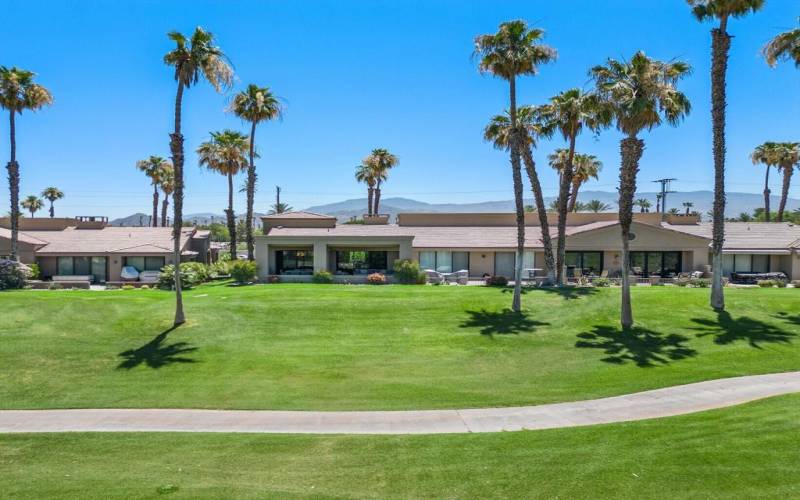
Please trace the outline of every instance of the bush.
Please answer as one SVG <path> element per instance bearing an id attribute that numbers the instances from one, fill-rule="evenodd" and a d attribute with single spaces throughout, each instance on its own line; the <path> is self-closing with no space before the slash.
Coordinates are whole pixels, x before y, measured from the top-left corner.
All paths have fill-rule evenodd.
<path id="1" fill-rule="evenodd" d="M 402 284 L 424 284 L 426 281 L 426 277 L 425 273 L 421 271 L 419 265 L 416 261 L 406 259 L 394 261 L 394 274 L 397 281 Z"/>
<path id="2" fill-rule="evenodd" d="M 150 288 L 150 286 L 146 284 L 139 286 L 140 291 L 141 290 L 149 290 Z"/>
<path id="3" fill-rule="evenodd" d="M 592 284 L 596 287 L 610 287 L 611 283 L 609 279 L 607 278 L 597 278 L 592 281 Z"/>
<path id="4" fill-rule="evenodd" d="M 485 279 L 486 286 L 494 286 L 503 287 L 508 285 L 508 279 L 504 276 L 490 276 Z"/>
<path id="5" fill-rule="evenodd" d="M 257 273 L 257 266 L 254 261 L 244 260 L 236 260 L 229 264 L 230 275 L 236 283 L 242 284 L 249 283 L 255 280 Z"/>
<path id="6" fill-rule="evenodd" d="M 367 283 L 374 285 L 381 285 L 386 284 L 387 280 L 385 275 L 381 273 L 376 273 L 368 274 L 367 279 Z"/>
<path id="7" fill-rule="evenodd" d="M 187 264 L 196 264 L 191 262 L 181 263 L 181 277 L 182 289 L 190 289 L 202 283 L 202 281 L 198 276 L 193 266 Z M 174 288 L 174 276 L 175 272 L 174 265 L 167 265 L 162 268 L 157 284 L 158 288 L 170 290 Z"/>
<path id="8" fill-rule="evenodd" d="M 56 282 L 51 282 L 49 286 L 49 290 L 59 290 L 63 289 L 63 287 L 60 283 Z"/>
<path id="9" fill-rule="evenodd" d="M 795 288 L 800 288 L 800 280 L 795 280 L 791 281 L 791 283 Z"/>
<path id="10" fill-rule="evenodd" d="M 31 269 L 25 265 L 15 261 L 2 259 L 4 260 L 0 260 L 0 290 L 15 289 L 20 289 L 24 287 L 25 281 L 31 277 L 32 273 Z"/>
<path id="11" fill-rule="evenodd" d="M 322 270 L 324 271 L 317 271 L 313 273 L 312 278 L 312 282 L 318 284 L 329 284 L 333 283 L 333 276 L 330 272 Z"/>
<path id="12" fill-rule="evenodd" d="M 683 279 L 680 280 L 676 280 L 674 283 L 675 286 L 682 287 L 687 287 L 690 281 Z"/>
<path id="13" fill-rule="evenodd" d="M 210 274 L 208 266 L 200 262 L 190 261 L 181 264 L 181 272 L 187 272 L 183 270 L 186 270 L 192 272 L 196 275 L 197 279 L 201 282 L 207 282 L 210 278 Z"/>
<path id="14" fill-rule="evenodd" d="M 34 264 L 29 264 L 28 266 L 30 270 L 30 275 L 27 279 L 34 280 L 39 279 L 41 275 L 40 267 L 38 264 L 32 263 Z"/>
<path id="15" fill-rule="evenodd" d="M 701 288 L 707 288 L 711 285 L 711 280 L 702 278 L 692 278 L 689 283 L 694 287 Z"/>
<path id="16" fill-rule="evenodd" d="M 761 280 L 757 281 L 757 285 L 762 288 L 773 288 L 771 287 L 786 288 L 786 282 L 782 280 L 778 279 L 770 279 L 766 280 Z"/>
<path id="17" fill-rule="evenodd" d="M 127 284 L 120 287 L 121 290 L 126 290 L 126 291 L 130 290 L 134 290 L 135 288 L 133 285 Z"/>
<path id="18" fill-rule="evenodd" d="M 222 261 L 218 261 L 207 266 L 208 273 L 209 279 L 214 279 L 218 278 L 222 276 L 228 276 L 230 272 L 229 271 L 229 266 L 228 262 Z"/>

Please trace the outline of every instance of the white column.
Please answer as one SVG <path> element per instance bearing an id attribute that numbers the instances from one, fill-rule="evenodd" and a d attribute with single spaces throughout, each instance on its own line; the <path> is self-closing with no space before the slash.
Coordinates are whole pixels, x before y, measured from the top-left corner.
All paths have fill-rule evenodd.
<path id="1" fill-rule="evenodd" d="M 264 241 L 256 240 L 255 250 L 255 257 L 258 268 L 257 272 L 259 279 L 264 280 L 270 274 L 269 265 L 269 245 Z"/>
<path id="2" fill-rule="evenodd" d="M 315 242 L 313 248 L 313 253 L 314 271 L 328 271 L 327 256 L 327 244 L 323 242 Z"/>

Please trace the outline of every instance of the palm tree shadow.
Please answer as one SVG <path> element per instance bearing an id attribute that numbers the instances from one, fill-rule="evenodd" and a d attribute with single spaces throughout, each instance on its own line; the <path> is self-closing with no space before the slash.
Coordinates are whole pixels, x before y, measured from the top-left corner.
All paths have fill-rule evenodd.
<path id="1" fill-rule="evenodd" d="M 475 311 L 466 311 L 469 316 L 466 320 L 459 325 L 462 328 L 479 328 L 481 334 L 491 337 L 495 335 L 516 335 L 527 332 L 532 332 L 539 326 L 544 326 L 550 324 L 538 321 L 529 318 L 528 313 L 522 312 L 514 312 L 509 309 L 505 309 L 501 311 L 488 311 L 483 309 Z"/>
<path id="2" fill-rule="evenodd" d="M 777 316 L 778 318 L 788 322 L 794 325 L 800 326 L 800 314 L 790 315 L 785 312 L 779 312 Z"/>
<path id="3" fill-rule="evenodd" d="M 608 326 L 594 326 L 591 332 L 578 333 L 579 340 L 575 342 L 575 347 L 601 349 L 607 356 L 601 361 L 613 364 L 623 364 L 630 361 L 641 367 L 650 367 L 659 364 L 665 365 L 674 361 L 696 356 L 698 352 L 684 344 L 689 338 L 678 334 L 663 335 L 657 332 L 645 328 L 635 327 L 626 330 Z"/>
<path id="4" fill-rule="evenodd" d="M 118 354 L 123 360 L 117 367 L 117 369 L 131 369 L 142 364 L 146 364 L 149 368 L 157 369 L 170 364 L 177 363 L 192 363 L 196 360 L 183 356 L 198 349 L 185 342 L 178 342 L 165 345 L 163 344 L 167 337 L 178 326 L 173 326 L 158 335 L 150 341 L 138 348 L 125 351 Z"/>
<path id="5" fill-rule="evenodd" d="M 575 299 L 596 294 L 599 291 L 594 287 L 586 287 L 568 286 L 544 286 L 540 287 L 524 286 L 522 287 L 521 292 L 523 295 L 535 291 L 539 291 L 553 295 L 559 295 L 566 300 Z M 513 287 L 502 287 L 502 293 L 513 293 Z"/>
<path id="6" fill-rule="evenodd" d="M 745 340 L 751 347 L 761 349 L 763 343 L 778 343 L 789 344 L 796 333 L 784 330 L 777 326 L 747 317 L 741 317 L 735 319 L 726 311 L 722 311 L 717 314 L 716 321 L 709 319 L 696 318 L 691 321 L 701 326 L 695 329 L 703 331 L 695 336 L 697 337 L 714 336 L 714 343 L 721 345 L 726 345 Z M 794 317 L 784 313 L 779 313 L 789 322 L 800 324 L 800 316 Z"/>

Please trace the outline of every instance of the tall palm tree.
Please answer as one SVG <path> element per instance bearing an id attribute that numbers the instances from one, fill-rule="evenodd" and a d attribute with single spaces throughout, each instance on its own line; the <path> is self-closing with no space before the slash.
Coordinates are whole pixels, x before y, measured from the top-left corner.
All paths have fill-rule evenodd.
<path id="1" fill-rule="evenodd" d="M 199 82 L 204 77 L 218 92 L 232 84 L 233 78 L 233 71 L 222 51 L 214 43 L 214 36 L 210 33 L 197 26 L 190 39 L 178 32 L 170 32 L 167 37 L 175 43 L 175 48 L 164 56 L 164 63 L 174 68 L 174 77 L 177 83 L 174 117 L 174 129 L 170 136 L 170 147 L 174 172 L 174 182 L 173 205 L 174 210 L 173 225 L 173 255 L 175 266 L 176 311 L 174 321 L 175 327 L 185 322 L 183 307 L 180 272 L 181 236 L 184 180 L 183 179 L 184 153 L 183 136 L 181 130 L 182 101 L 184 90 Z"/>
<path id="2" fill-rule="evenodd" d="M 159 185 L 163 193 L 163 197 L 161 211 L 161 227 L 167 227 L 167 211 L 169 203 L 169 197 L 174 191 L 174 168 L 170 165 L 164 167 L 161 177 Z"/>
<path id="3" fill-rule="evenodd" d="M 19 205 L 30 212 L 32 219 L 35 215 L 35 213 L 44 207 L 44 202 L 38 197 L 34 195 L 28 195 Z"/>
<path id="4" fill-rule="evenodd" d="M 573 176 L 568 211 L 575 211 L 575 206 L 578 199 L 578 194 L 580 187 L 592 178 L 598 179 L 599 173 L 602 169 L 602 162 L 596 156 L 585 154 L 576 154 L 573 160 Z"/>
<path id="5" fill-rule="evenodd" d="M 54 218 L 55 214 L 54 209 L 54 202 L 63 198 L 64 194 L 62 191 L 55 187 L 48 187 L 42 191 L 41 196 L 49 201 L 50 205 L 49 212 L 50 218 Z"/>
<path id="6" fill-rule="evenodd" d="M 250 141 L 248 136 L 232 130 L 225 130 L 221 132 L 212 132 L 210 141 L 203 142 L 197 149 L 198 160 L 200 165 L 227 177 L 228 185 L 228 207 L 226 211 L 227 223 L 230 236 L 230 252 L 231 260 L 237 260 L 237 237 L 236 218 L 233 207 L 234 176 L 248 168 L 247 154 L 250 148 Z"/>
<path id="7" fill-rule="evenodd" d="M 608 124 L 611 118 L 606 106 L 601 106 L 595 93 L 587 93 L 578 88 L 572 88 L 551 98 L 548 103 L 537 108 L 537 114 L 543 130 L 559 131 L 568 146 L 559 159 L 560 169 L 558 222 L 556 264 L 556 278 L 559 285 L 565 284 L 565 263 L 566 221 L 569 204 L 568 199 L 573 182 L 575 149 L 578 135 L 586 128 L 596 133 Z M 559 158 L 557 153 L 555 159 Z"/>
<path id="8" fill-rule="evenodd" d="M 524 164 L 534 196 L 535 207 L 540 225 L 545 258 L 545 272 L 548 284 L 555 282 L 555 262 L 547 215 L 548 208 L 545 204 L 542 190 L 532 153 L 532 149 L 540 137 L 547 137 L 543 132 L 536 118 L 536 108 L 532 106 L 520 106 L 517 115 L 518 127 L 523 132 L 520 147 Z M 510 117 L 507 113 L 503 115 L 498 115 L 494 117 L 484 130 L 484 140 L 492 142 L 496 149 L 510 151 L 511 123 Z M 525 212 L 533 212 L 526 207 L 522 207 Z"/>
<path id="9" fill-rule="evenodd" d="M 363 163 L 356 167 L 355 176 L 356 180 L 366 184 L 368 188 L 368 205 L 367 216 L 373 216 L 373 207 L 374 193 L 376 182 L 373 169 L 369 166 Z"/>
<path id="10" fill-rule="evenodd" d="M 598 213 L 607 211 L 611 209 L 610 205 L 606 204 L 599 200 L 593 199 L 585 204 L 586 210 L 594 213 Z"/>
<path id="11" fill-rule="evenodd" d="M 713 214 L 712 245 L 712 267 L 713 273 L 710 306 L 717 311 L 724 311 L 724 296 L 722 278 L 722 249 L 724 241 L 725 183 L 725 160 L 726 148 L 725 141 L 726 77 L 731 38 L 727 31 L 727 25 L 730 18 L 737 18 L 759 10 L 764 5 L 764 0 L 686 0 L 698 21 L 719 20 L 719 26 L 711 30 L 712 44 L 711 79 L 711 87 L 713 142 L 713 153 L 715 176 Z"/>
<path id="12" fill-rule="evenodd" d="M 769 188 L 769 176 L 771 167 L 777 166 L 776 156 L 777 143 L 773 142 L 766 142 L 757 146 L 751 155 L 751 159 L 754 165 L 761 164 L 766 166 L 764 189 L 763 193 L 764 197 L 764 213 L 766 222 L 770 222 L 770 199 L 771 191 Z"/>
<path id="13" fill-rule="evenodd" d="M 476 36 L 474 54 L 479 60 L 479 71 L 506 80 L 509 85 L 509 115 L 512 130 L 518 131 L 511 135 L 509 147 L 514 189 L 517 232 L 517 241 L 514 291 L 512 301 L 512 311 L 521 312 L 521 277 L 524 251 L 525 233 L 523 190 L 521 172 L 521 142 L 524 134 L 518 128 L 516 96 L 516 79 L 521 76 L 537 74 L 539 66 L 554 61 L 557 56 L 556 50 L 541 43 L 545 32 L 537 28 L 530 28 L 523 19 L 501 23 L 496 33 Z"/>
<path id="14" fill-rule="evenodd" d="M 651 207 L 651 203 L 648 199 L 644 198 L 640 198 L 635 201 L 634 204 L 640 208 L 640 213 L 644 213 L 648 212 L 650 207 Z"/>
<path id="15" fill-rule="evenodd" d="M 0 66 L 0 108 L 9 111 L 10 160 L 7 165 L 9 184 L 11 229 L 10 260 L 17 260 L 18 256 L 19 208 L 19 186 L 20 178 L 19 165 L 16 159 L 16 114 L 21 114 L 25 110 L 35 111 L 51 104 L 53 99 L 49 91 L 44 87 L 34 82 L 35 73 L 14 67 Z"/>
<path id="16" fill-rule="evenodd" d="M 373 172 L 374 179 L 376 180 L 374 191 L 374 207 L 372 211 L 373 215 L 379 215 L 379 209 L 381 194 L 381 184 L 387 180 L 389 171 L 396 166 L 399 162 L 398 158 L 387 150 L 383 148 L 372 149 L 372 152 L 363 160 L 363 164 L 367 165 Z"/>
<path id="17" fill-rule="evenodd" d="M 690 215 L 691 209 L 694 205 L 692 202 L 683 202 L 682 205 L 685 209 L 685 215 Z"/>
<path id="18" fill-rule="evenodd" d="M 673 207 L 668 210 L 667 213 L 671 215 L 679 215 L 680 212 L 679 211 L 677 208 Z"/>
<path id="19" fill-rule="evenodd" d="M 166 168 L 172 168 L 169 161 L 159 156 L 151 156 L 147 159 L 137 161 L 136 168 L 144 173 L 151 181 L 153 188 L 153 202 L 151 224 L 154 228 L 158 226 L 159 189 L 162 177 Z"/>
<path id="20" fill-rule="evenodd" d="M 255 137 L 256 127 L 258 123 L 282 117 L 282 105 L 268 87 L 260 87 L 251 83 L 246 89 L 235 96 L 232 101 L 229 109 L 237 116 L 251 124 L 250 138 L 249 161 L 247 175 L 247 202 L 245 226 L 248 260 L 254 260 L 253 215 L 255 189 L 257 177 L 255 163 Z"/>
<path id="21" fill-rule="evenodd" d="M 290 212 L 294 209 L 285 202 L 275 202 L 271 207 L 268 214 L 272 215 L 285 213 Z"/>
<path id="22" fill-rule="evenodd" d="M 620 144 L 621 156 L 619 197 L 619 217 L 622 241 L 622 289 L 621 322 L 623 329 L 630 329 L 634 323 L 630 299 L 629 271 L 630 267 L 629 253 L 630 229 L 632 218 L 633 199 L 636 189 L 636 179 L 639 168 L 639 161 L 644 150 L 644 141 L 637 136 L 642 130 L 650 130 L 666 121 L 669 125 L 677 125 L 690 110 L 691 106 L 687 97 L 676 88 L 677 81 L 690 73 L 690 67 L 681 61 L 663 62 L 650 58 L 640 51 L 627 61 L 608 60 L 606 65 L 594 67 L 591 72 L 599 94 L 605 103 L 610 106 L 617 129 L 625 135 Z"/>
<path id="23" fill-rule="evenodd" d="M 796 67 L 800 69 L 800 28 L 797 28 L 784 32 L 778 35 L 765 45 L 762 51 L 765 58 L 768 64 L 773 67 L 777 65 L 777 62 L 786 60 L 793 61 Z M 797 20 L 800 21 L 800 16 Z"/>

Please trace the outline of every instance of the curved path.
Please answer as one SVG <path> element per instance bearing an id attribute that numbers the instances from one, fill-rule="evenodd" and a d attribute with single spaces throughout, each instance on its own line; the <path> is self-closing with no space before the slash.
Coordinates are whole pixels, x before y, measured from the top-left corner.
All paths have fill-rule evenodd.
<path id="1" fill-rule="evenodd" d="M 772 396 L 800 392 L 800 372 L 784 373 L 721 379 L 601 399 L 523 407 L 453 410 L 399 411 L 349 411 L 342 412 L 152 409 L 0 410 L 0 432 L 238 432 L 261 433 L 348 434 L 410 434 L 492 432 L 568 427 L 639 420 L 678 415 L 735 405 Z"/>

